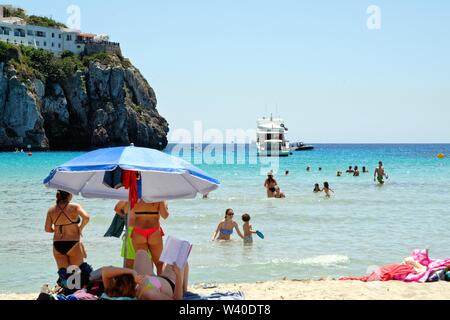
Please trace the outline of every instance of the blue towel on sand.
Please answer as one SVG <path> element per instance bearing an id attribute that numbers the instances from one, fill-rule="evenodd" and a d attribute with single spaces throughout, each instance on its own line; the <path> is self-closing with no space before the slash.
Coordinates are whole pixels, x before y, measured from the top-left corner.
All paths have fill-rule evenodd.
<path id="1" fill-rule="evenodd" d="M 184 295 L 184 300 L 216 300 L 245 300 L 245 297 L 243 292 L 239 291 L 240 292 L 216 292 L 206 295 L 201 295 L 194 293 L 190 292 L 186 292 L 185 297 Z"/>
<path id="2" fill-rule="evenodd" d="M 201 295 L 191 292 L 187 292 L 184 297 L 184 300 L 188 301 L 211 300 L 245 300 L 244 292 L 239 291 L 237 292 L 216 292 L 209 294 L 205 295 Z M 80 300 L 73 295 L 66 296 L 61 294 L 57 295 L 52 295 L 53 300 Z M 101 300 L 135 300 L 128 298 L 108 298 L 105 293 L 101 298 Z"/>

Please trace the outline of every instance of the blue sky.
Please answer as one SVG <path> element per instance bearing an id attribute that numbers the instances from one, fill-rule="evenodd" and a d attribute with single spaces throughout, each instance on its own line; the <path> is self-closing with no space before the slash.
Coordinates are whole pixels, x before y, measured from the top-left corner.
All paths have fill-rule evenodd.
<path id="1" fill-rule="evenodd" d="M 285 118 L 290 140 L 301 140 L 318 143 L 399 142 L 450 142 L 450 1 L 370 0 L 327 1 L 323 0 L 308 1 L 290 0 L 268 1 L 258 0 L 224 1 L 101 1 L 27 0 L 12 3 L 26 8 L 31 14 L 47 15 L 64 22 L 68 19 L 66 8 L 73 3 L 81 8 L 81 25 L 84 32 L 109 33 L 111 40 L 121 42 L 123 52 L 141 71 L 155 90 L 159 101 L 158 110 L 169 122 L 172 129 L 193 129 L 193 121 L 202 120 L 204 128 L 229 129 L 237 128 L 250 129 L 255 127 L 256 119 L 271 111 Z M 366 12 L 369 5 L 378 5 L 381 10 L 381 30 L 369 30 L 365 24 L 369 16 Z"/>

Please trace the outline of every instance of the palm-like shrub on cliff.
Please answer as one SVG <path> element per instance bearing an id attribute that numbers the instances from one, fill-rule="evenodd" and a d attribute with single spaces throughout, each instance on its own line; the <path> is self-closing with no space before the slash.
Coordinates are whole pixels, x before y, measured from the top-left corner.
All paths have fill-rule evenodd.
<path id="1" fill-rule="evenodd" d="M 24 19 L 27 23 L 31 25 L 35 25 L 44 27 L 57 28 L 66 28 L 66 25 L 48 17 L 38 16 L 34 15 L 28 16 L 24 10 L 20 8 L 12 8 L 14 9 L 3 8 L 3 16 L 6 17 L 16 17 Z"/>
<path id="2" fill-rule="evenodd" d="M 65 54 L 59 57 L 48 51 L 41 49 L 36 49 L 28 47 L 25 47 L 21 49 L 27 59 L 27 64 L 37 71 L 37 75 L 44 80 L 55 83 L 68 79 L 73 73 L 82 68 L 81 60 L 77 56 Z"/>
<path id="3" fill-rule="evenodd" d="M 9 44 L 4 42 L 0 42 L 0 62 L 4 62 L 13 64 L 17 72 L 20 79 L 24 81 L 33 78 L 37 78 L 46 82 L 56 83 L 66 80 L 78 70 L 82 70 L 92 62 L 99 62 L 106 65 L 118 65 L 129 66 L 129 60 L 107 53 L 101 53 L 82 57 L 69 51 L 64 52 L 58 56 L 49 51 L 21 45 L 20 46 Z"/>
<path id="4" fill-rule="evenodd" d="M 28 24 L 46 27 L 53 28 L 66 28 L 66 25 L 62 23 L 56 21 L 51 18 L 39 16 L 31 15 L 33 16 L 27 16 L 25 19 Z"/>

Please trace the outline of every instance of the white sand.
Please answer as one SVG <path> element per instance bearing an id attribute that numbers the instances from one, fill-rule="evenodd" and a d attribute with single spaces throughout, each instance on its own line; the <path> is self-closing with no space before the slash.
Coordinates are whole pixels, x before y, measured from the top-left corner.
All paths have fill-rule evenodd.
<path id="1" fill-rule="evenodd" d="M 189 289 L 192 291 L 200 294 L 211 293 L 217 291 L 244 291 L 247 300 L 348 300 L 423 300 L 432 300 L 439 299 L 450 300 L 450 282 L 446 282 L 442 281 L 434 283 L 416 284 L 418 283 L 406 283 L 394 281 L 386 282 L 377 282 L 365 283 L 357 281 L 317 280 L 280 280 L 282 281 L 235 284 L 220 284 L 213 288 L 205 289 L 198 285 Z M 37 298 L 38 294 L 0 294 L 0 300 L 32 300 Z"/>
<path id="2" fill-rule="evenodd" d="M 358 281 L 318 280 L 283 280 L 285 281 L 265 282 L 259 282 L 255 284 L 223 284 L 214 289 L 200 290 L 194 288 L 194 291 L 204 293 L 217 291 L 244 291 L 247 300 L 357 300 L 417 300 L 450 299 L 450 282 L 442 282 L 420 284 L 414 283 L 405 283 L 396 281 L 384 282 L 377 282 L 365 283 Z"/>

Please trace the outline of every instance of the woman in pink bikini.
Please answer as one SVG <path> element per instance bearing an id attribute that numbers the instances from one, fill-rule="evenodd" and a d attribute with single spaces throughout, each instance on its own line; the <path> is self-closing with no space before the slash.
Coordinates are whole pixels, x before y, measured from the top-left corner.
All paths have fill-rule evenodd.
<path id="1" fill-rule="evenodd" d="M 133 245 L 136 251 L 142 250 L 146 251 L 150 251 L 151 255 L 156 267 L 158 276 L 162 273 L 163 264 L 159 261 L 163 248 L 163 239 L 164 233 L 160 225 L 160 217 L 167 219 L 169 215 L 167 202 L 147 203 L 143 201 L 139 201 L 130 213 L 130 226 L 133 227 L 132 237 Z"/>

